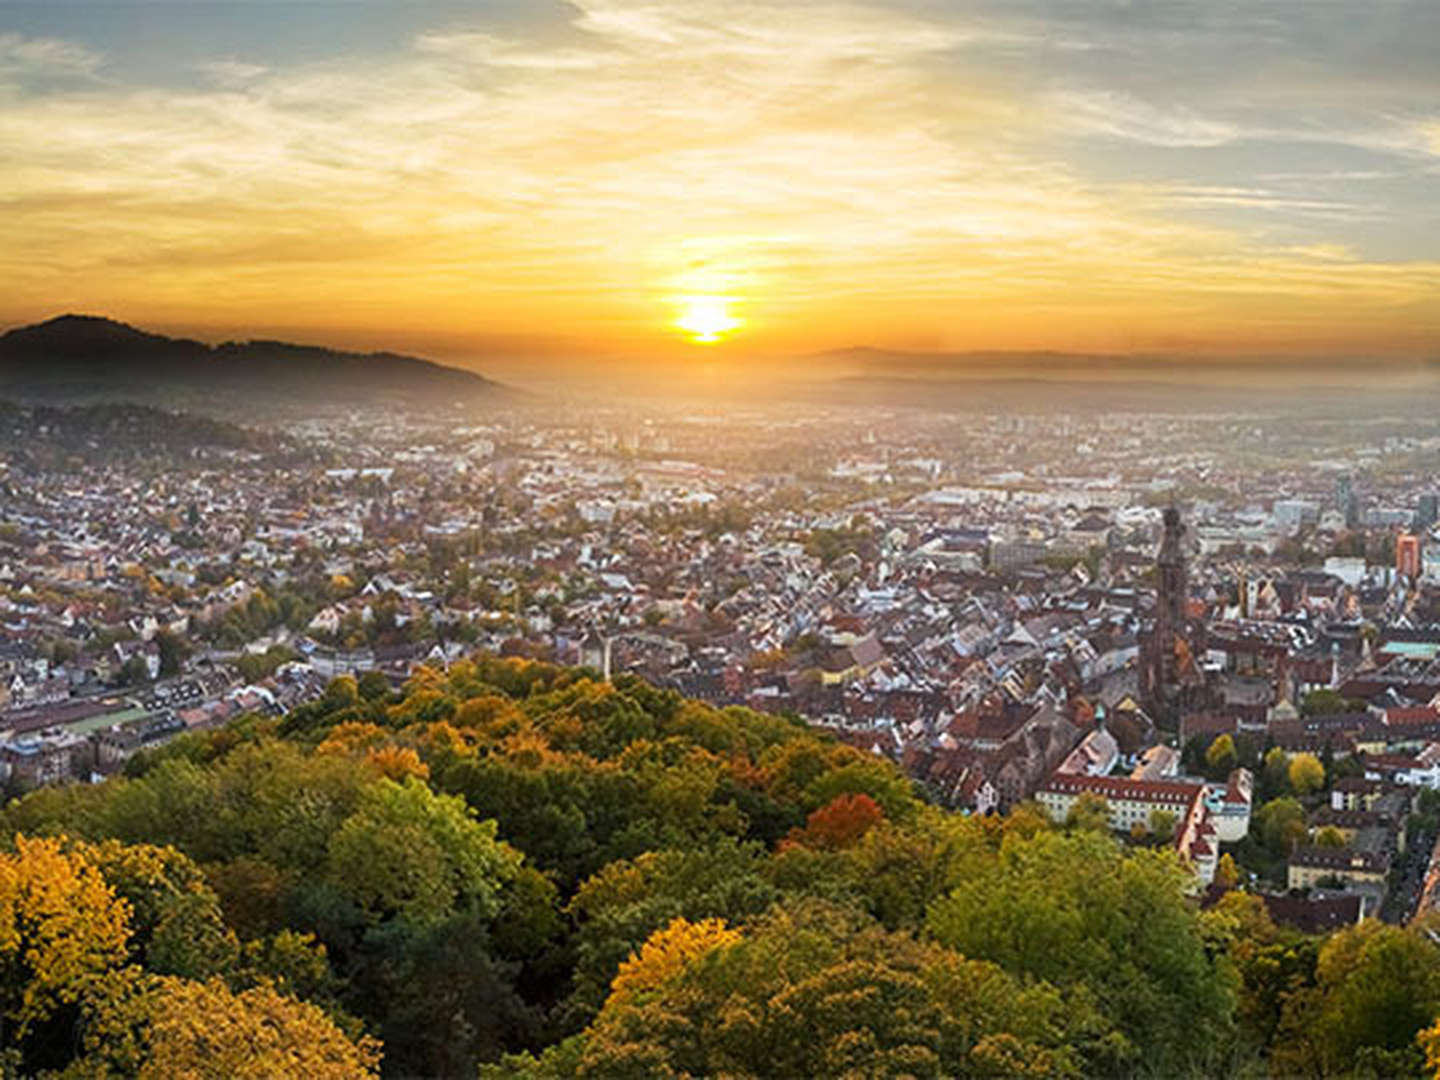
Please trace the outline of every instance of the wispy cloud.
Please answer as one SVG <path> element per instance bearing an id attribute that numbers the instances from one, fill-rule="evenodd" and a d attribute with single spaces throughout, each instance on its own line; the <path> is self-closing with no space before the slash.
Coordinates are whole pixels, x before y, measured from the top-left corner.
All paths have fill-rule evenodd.
<path id="1" fill-rule="evenodd" d="M 1386 173 L 1395 159 L 1440 153 L 1436 126 L 1402 106 L 1374 111 L 1368 132 L 1352 113 L 1315 115 L 1170 92 L 1104 73 L 1105 51 L 1122 31 L 1101 20 L 1061 34 L 1056 10 L 921 12 L 884 5 L 580 0 L 563 32 L 470 24 L 425 29 L 389 55 L 278 65 L 232 56 L 193 56 L 190 85 L 107 82 L 103 55 L 66 42 L 0 34 L 0 206 L 10 224 L 0 261 L 14 313 L 82 304 L 175 321 L 279 321 L 522 334 L 544 325 L 586 347 L 647 347 L 665 339 L 668 298 L 701 282 L 739 297 L 757 343 L 779 346 L 903 338 L 917 327 L 943 345 L 1112 345 L 1172 334 L 1175 319 L 1227 349 L 1251 340 L 1313 348 L 1324 335 L 1382 334 L 1396 348 L 1440 330 L 1440 254 L 1432 246 L 1391 264 L 1366 254 L 1363 230 L 1391 217 L 1346 172 Z M 1304 189 L 1280 179 L 1301 144 L 1321 146 L 1303 159 Z M 1221 157 L 1251 147 L 1251 165 Z M 1143 180 L 1112 167 L 1118 154 Z"/>

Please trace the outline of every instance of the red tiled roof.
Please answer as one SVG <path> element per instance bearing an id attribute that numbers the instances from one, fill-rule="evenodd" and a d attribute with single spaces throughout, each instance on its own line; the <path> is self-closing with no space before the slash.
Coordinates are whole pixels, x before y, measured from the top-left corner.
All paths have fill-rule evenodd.
<path id="1" fill-rule="evenodd" d="M 1430 724 L 1440 722 L 1440 710 L 1428 706 L 1424 707 L 1398 708 L 1386 709 L 1384 713 L 1384 723 L 1389 726 L 1401 726 Z"/>
<path id="2" fill-rule="evenodd" d="M 1117 777 L 1093 777 L 1056 773 L 1039 790 L 1063 794 L 1093 793 L 1109 799 L 1148 802 L 1163 802 L 1178 805 L 1188 805 L 1203 794 L 1203 785 L 1175 781 L 1145 780 Z"/>

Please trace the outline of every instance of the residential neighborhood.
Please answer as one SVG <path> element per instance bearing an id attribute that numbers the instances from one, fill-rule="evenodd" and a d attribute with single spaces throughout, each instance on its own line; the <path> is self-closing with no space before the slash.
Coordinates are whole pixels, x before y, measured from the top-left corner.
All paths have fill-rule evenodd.
<path id="1" fill-rule="evenodd" d="M 1173 845 L 1209 890 L 1245 883 L 1326 902 L 1339 892 L 1368 911 L 1413 912 L 1421 902 L 1437 823 L 1426 793 L 1440 789 L 1440 555 L 1430 468 L 1440 444 L 1435 424 L 1114 415 L 956 415 L 901 409 L 772 406 L 718 411 L 576 405 L 449 416 L 331 412 L 264 437 L 108 452 L 78 413 L 53 422 L 21 409 L 0 473 L 5 512 L 0 527 L 0 770 L 10 790 L 103 777 L 149 746 L 250 713 L 275 714 L 322 695 L 333 678 L 379 671 L 398 686 L 421 664 L 441 668 L 476 651 L 587 666 L 601 679 L 626 670 L 691 697 L 798 717 L 897 762 L 935 803 L 973 813 L 1004 812 L 1031 801 L 1058 820 L 1101 802 L 1111 828 L 1138 843 Z"/>

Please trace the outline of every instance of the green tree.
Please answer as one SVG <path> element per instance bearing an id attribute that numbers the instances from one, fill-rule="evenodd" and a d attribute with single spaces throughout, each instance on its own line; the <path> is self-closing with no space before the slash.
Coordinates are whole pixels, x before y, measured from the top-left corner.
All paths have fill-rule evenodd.
<path id="1" fill-rule="evenodd" d="M 1111 812 L 1108 802 L 1104 798 L 1087 792 L 1080 795 L 1072 805 L 1066 817 L 1065 828 L 1072 830 L 1109 833 Z"/>
<path id="2" fill-rule="evenodd" d="M 170 677 L 180 673 L 191 652 L 190 644 L 181 636 L 167 629 L 162 629 L 155 636 L 154 641 L 159 651 L 159 673 L 161 677 Z"/>
<path id="3" fill-rule="evenodd" d="M 1337 932 L 1321 948 L 1316 968 L 1316 989 L 1291 995 L 1285 1004 L 1274 1060 L 1278 1071 L 1338 1076 L 1361 1070 L 1382 1075 L 1414 1075 L 1424 1067 L 1416 1036 L 1440 1014 L 1440 950 L 1420 932 L 1369 921 Z"/>
<path id="4" fill-rule="evenodd" d="M 521 855 L 496 840 L 495 822 L 477 822 L 460 798 L 435 795 L 422 780 L 410 776 L 403 784 L 383 779 L 363 792 L 355 813 L 341 824 L 329 842 L 326 870 L 330 885 L 354 899 L 372 920 L 398 916 L 417 926 L 437 922 L 461 908 L 489 918 L 499 911 L 501 889 L 518 871 Z"/>
<path id="5" fill-rule="evenodd" d="M 1285 797 L 1270 801 L 1262 806 L 1256 814 L 1253 824 L 1261 842 L 1273 856 L 1286 857 L 1296 844 L 1302 842 L 1307 834 L 1305 809 L 1293 798 Z"/>
<path id="6" fill-rule="evenodd" d="M 928 927 L 938 940 L 970 958 L 992 961 L 1014 975 L 1042 980 L 1105 1000 L 1108 1014 L 1154 1069 L 1172 1073 L 1196 1066 L 1205 1051 L 1222 1045 L 1234 1000 L 1228 978 L 1207 950 L 1200 924 L 1187 897 L 1193 879 L 1170 851 L 1125 850 L 1099 833 L 1041 834 L 1005 837 L 997 859 L 971 868 L 964 882 L 932 907 Z"/>
<path id="7" fill-rule="evenodd" d="M 132 934 L 129 943 L 131 959 L 151 972 L 201 979 L 230 973 L 238 958 L 239 941 L 225 923 L 218 899 L 197 864 L 175 849 L 107 840 L 95 846 L 81 845 L 76 849 L 90 864 L 97 867 L 118 897 L 130 905 Z"/>
<path id="8" fill-rule="evenodd" d="M 1272 747 L 1264 754 L 1260 780 L 1262 790 L 1268 799 L 1278 797 L 1288 792 L 1288 755 L 1280 747 Z"/>
<path id="9" fill-rule="evenodd" d="M 1173 839 L 1178 819 L 1177 815 L 1171 811 L 1156 809 L 1151 812 L 1149 819 L 1149 833 L 1156 840 L 1162 842 L 1168 842 Z"/>

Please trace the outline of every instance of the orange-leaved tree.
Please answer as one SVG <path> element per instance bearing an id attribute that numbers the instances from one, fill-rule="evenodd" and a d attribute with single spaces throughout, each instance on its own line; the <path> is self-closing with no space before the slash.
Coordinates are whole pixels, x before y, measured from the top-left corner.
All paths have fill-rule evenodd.
<path id="1" fill-rule="evenodd" d="M 792 830 L 785 842 L 823 850 L 841 850 L 851 847 L 884 818 L 884 810 L 866 793 L 839 795 L 827 804 L 809 814 L 805 828 Z"/>

